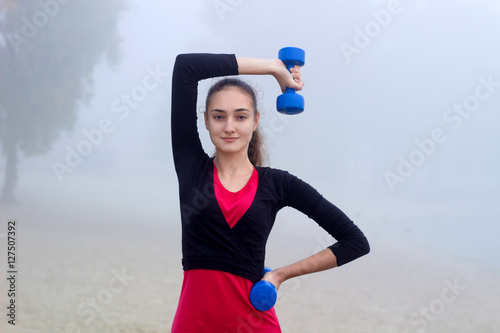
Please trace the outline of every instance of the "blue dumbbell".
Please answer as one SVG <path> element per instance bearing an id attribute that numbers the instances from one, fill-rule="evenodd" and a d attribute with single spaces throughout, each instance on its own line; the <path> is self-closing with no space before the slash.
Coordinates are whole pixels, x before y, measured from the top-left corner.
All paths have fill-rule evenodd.
<path id="1" fill-rule="evenodd" d="M 252 288 L 250 294 L 250 301 L 254 308 L 260 311 L 266 311 L 271 309 L 275 305 L 277 298 L 277 291 L 274 285 L 268 281 L 261 280 L 256 283 Z M 263 275 L 273 270 L 265 266 L 263 273 Z"/>
<path id="2" fill-rule="evenodd" d="M 304 108 L 304 97 L 296 93 L 294 89 L 290 88 L 286 88 L 286 92 L 277 97 L 277 109 L 280 113 L 289 114 L 297 114 L 303 112 Z M 305 51 L 299 48 L 293 47 L 287 47 L 280 49 L 278 57 L 286 66 L 288 70 L 296 65 L 303 66 L 305 62 Z"/>

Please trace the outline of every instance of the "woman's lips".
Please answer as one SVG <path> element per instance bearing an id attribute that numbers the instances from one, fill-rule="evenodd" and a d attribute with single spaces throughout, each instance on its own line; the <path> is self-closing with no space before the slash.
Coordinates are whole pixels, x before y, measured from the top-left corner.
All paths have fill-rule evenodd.
<path id="1" fill-rule="evenodd" d="M 237 140 L 239 138 L 235 137 L 223 137 L 222 139 L 226 142 L 233 142 Z"/>

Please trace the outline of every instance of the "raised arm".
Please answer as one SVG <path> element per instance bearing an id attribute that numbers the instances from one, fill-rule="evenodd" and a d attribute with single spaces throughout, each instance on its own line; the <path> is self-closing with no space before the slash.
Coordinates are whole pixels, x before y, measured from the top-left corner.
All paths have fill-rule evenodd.
<path id="1" fill-rule="evenodd" d="M 191 163 L 196 163 L 198 157 L 206 156 L 202 146 L 197 128 L 197 93 L 198 81 L 205 79 L 214 77 L 238 74 L 238 65 L 234 55 L 224 54 L 182 54 L 177 56 L 173 71 L 172 80 L 171 121 L 172 148 L 173 152 L 175 167 L 177 171 L 186 167 Z"/>

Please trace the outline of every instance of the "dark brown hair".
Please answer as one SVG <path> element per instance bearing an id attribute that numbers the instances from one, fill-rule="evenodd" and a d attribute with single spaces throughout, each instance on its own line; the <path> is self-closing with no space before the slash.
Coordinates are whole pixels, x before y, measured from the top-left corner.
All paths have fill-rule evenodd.
<path id="1" fill-rule="evenodd" d="M 207 111 L 210 102 L 214 94 L 220 91 L 233 87 L 240 89 L 240 91 L 246 94 L 251 98 L 254 111 L 254 116 L 256 116 L 258 112 L 257 105 L 257 99 L 255 91 L 249 84 L 238 78 L 225 78 L 212 85 L 208 92 L 205 105 Z M 263 138 L 260 132 L 259 125 L 258 125 L 252 136 L 248 149 L 248 155 L 250 162 L 256 166 L 263 166 L 264 162 L 264 157 Z"/>

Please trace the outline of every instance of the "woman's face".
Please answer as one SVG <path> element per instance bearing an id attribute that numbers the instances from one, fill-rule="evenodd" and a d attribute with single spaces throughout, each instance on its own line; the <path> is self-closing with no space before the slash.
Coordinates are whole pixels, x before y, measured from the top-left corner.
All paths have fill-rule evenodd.
<path id="1" fill-rule="evenodd" d="M 210 137 L 218 152 L 227 153 L 247 153 L 249 144 L 253 133 L 257 127 L 259 116 L 258 112 L 256 116 L 251 97 L 236 87 L 229 87 L 216 93 L 212 97 L 207 108 L 205 115 L 205 124 L 208 131 L 209 131 Z"/>

